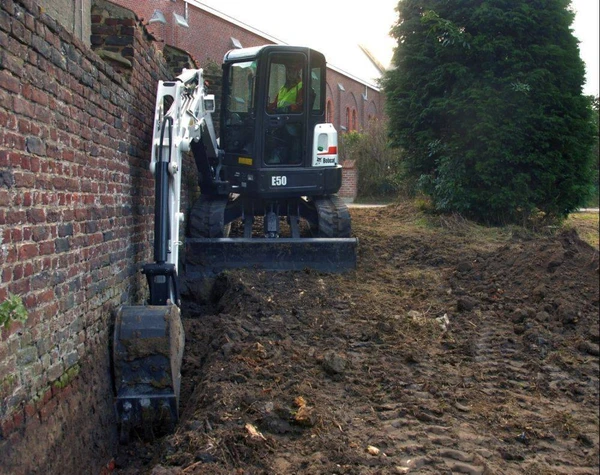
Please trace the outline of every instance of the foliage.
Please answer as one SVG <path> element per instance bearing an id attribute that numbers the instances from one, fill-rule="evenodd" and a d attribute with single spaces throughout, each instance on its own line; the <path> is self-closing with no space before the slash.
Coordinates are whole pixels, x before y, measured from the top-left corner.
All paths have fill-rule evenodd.
<path id="1" fill-rule="evenodd" d="M 547 220 L 560 219 L 584 204 L 591 189 L 592 168 L 590 151 L 594 135 L 590 120 L 591 111 L 588 98 L 582 95 L 585 67 L 579 55 L 578 44 L 570 29 L 575 14 L 569 9 L 570 0 L 504 0 L 500 2 L 425 0 L 403 0 L 398 3 L 399 21 L 392 32 L 398 42 L 394 58 L 396 68 L 387 74 L 384 80 L 392 143 L 403 150 L 406 175 L 417 182 L 422 191 L 430 196 L 437 210 L 448 212 L 457 212 L 478 220 L 496 223 L 519 223 L 540 212 Z"/>
<path id="2" fill-rule="evenodd" d="M 27 311 L 23 304 L 21 297 L 13 294 L 9 294 L 8 298 L 0 304 L 0 327 L 8 327 L 9 324 L 14 321 L 24 322 L 27 318 Z"/>
<path id="3" fill-rule="evenodd" d="M 600 203 L 600 176 L 599 169 L 600 163 L 599 156 L 600 158 L 599 147 L 600 136 L 599 123 L 599 97 L 590 97 L 592 110 L 591 122 L 595 133 L 595 141 L 590 153 L 590 159 L 592 162 L 592 179 L 593 189 L 592 194 L 587 203 L 587 207 L 598 207 Z"/>
<path id="4" fill-rule="evenodd" d="M 401 153 L 396 149 L 392 149 L 389 145 L 387 121 L 372 119 L 361 133 L 353 131 L 340 135 L 340 156 L 341 160 L 350 159 L 355 159 L 358 173 L 357 198 L 375 198 L 396 197 L 402 187 L 401 174 Z"/>

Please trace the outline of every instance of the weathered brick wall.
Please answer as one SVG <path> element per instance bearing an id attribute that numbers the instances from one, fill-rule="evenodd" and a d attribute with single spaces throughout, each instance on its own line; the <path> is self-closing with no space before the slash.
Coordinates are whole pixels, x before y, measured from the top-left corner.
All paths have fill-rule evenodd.
<path id="1" fill-rule="evenodd" d="M 143 2 L 136 0 L 116 0 L 115 2 L 136 12 L 146 25 L 150 21 L 155 10 L 160 10 L 166 20 L 166 24 L 158 23 L 152 23 L 148 25 L 148 30 L 158 38 L 168 44 L 189 52 L 198 64 L 204 64 L 208 61 L 213 61 L 221 64 L 225 53 L 234 47 L 231 40 L 232 37 L 240 41 L 243 47 L 247 47 L 273 43 L 266 35 L 260 35 L 198 8 L 191 3 L 188 7 L 188 21 L 189 27 L 178 25 L 174 20 L 174 13 L 181 17 L 185 17 L 185 6 L 183 1 L 159 0 L 147 0 Z"/>
<path id="2" fill-rule="evenodd" d="M 109 359 L 109 338 L 114 309 L 121 303 L 142 303 L 146 290 L 137 268 L 151 257 L 153 180 L 148 169 L 156 79 L 167 77 L 159 55 L 133 17 L 125 15 L 120 26 L 129 28 L 132 40 L 131 70 L 128 80 L 30 0 L 3 0 L 0 4 L 0 303 L 11 293 L 21 296 L 29 315 L 25 324 L 14 323 L 0 331 L 0 474 L 99 473 L 101 464 L 110 458 L 116 440 Z"/>
<path id="3" fill-rule="evenodd" d="M 59 21 L 63 27 L 89 46 L 90 34 L 90 11 L 92 0 L 36 0 L 40 7 L 51 16 Z"/>
<path id="4" fill-rule="evenodd" d="M 134 47 L 136 27 L 138 23 L 136 15 L 131 11 L 105 1 L 94 1 L 91 8 L 91 31 L 90 40 L 92 49 L 116 71 L 129 79 L 133 71 L 132 67 L 135 53 Z"/>

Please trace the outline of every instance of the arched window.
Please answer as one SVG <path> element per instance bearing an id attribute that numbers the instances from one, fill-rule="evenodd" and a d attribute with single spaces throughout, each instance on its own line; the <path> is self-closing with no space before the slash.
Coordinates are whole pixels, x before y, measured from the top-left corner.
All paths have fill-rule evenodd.
<path id="1" fill-rule="evenodd" d="M 356 109 L 353 109 L 352 112 L 352 119 L 351 130 L 355 130 L 354 131 L 358 130 L 357 113 Z"/>
<path id="2" fill-rule="evenodd" d="M 349 131 L 351 130 L 351 121 L 350 108 L 348 107 L 346 107 L 346 118 L 345 122 L 346 130 Z"/>

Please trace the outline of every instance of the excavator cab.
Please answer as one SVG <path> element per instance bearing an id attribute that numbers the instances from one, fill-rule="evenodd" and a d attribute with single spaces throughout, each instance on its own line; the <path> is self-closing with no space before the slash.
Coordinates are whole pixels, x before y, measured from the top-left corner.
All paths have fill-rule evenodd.
<path id="1" fill-rule="evenodd" d="M 224 179 L 243 194 L 257 198 L 267 198 L 327 195 L 337 192 L 341 185 L 341 167 L 337 162 L 337 134 L 331 125 L 328 134 L 322 130 L 315 140 L 320 138 L 319 163 L 313 163 L 313 153 L 316 127 L 325 128 L 326 64 L 323 54 L 308 48 L 277 46 L 232 50 L 225 57 L 223 68 L 223 94 L 220 129 L 221 133 L 221 147 L 224 152 L 223 163 Z"/>

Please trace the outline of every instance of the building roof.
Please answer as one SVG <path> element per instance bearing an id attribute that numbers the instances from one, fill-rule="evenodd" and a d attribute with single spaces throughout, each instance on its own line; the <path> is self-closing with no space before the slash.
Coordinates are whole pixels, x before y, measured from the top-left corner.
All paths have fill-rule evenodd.
<path id="1" fill-rule="evenodd" d="M 331 41 L 324 41 L 320 35 L 315 35 L 313 40 L 304 45 L 322 52 L 327 59 L 328 68 L 341 74 L 372 89 L 379 90 L 378 81 L 382 75 L 382 66 L 366 47 L 346 41 L 343 46 L 344 54 L 339 53 L 339 48 L 334 48 Z M 262 25 L 253 26 L 243 20 L 243 12 L 238 12 L 233 16 L 234 12 L 229 13 L 225 12 L 226 5 L 220 6 L 221 11 L 198 0 L 185 0 L 188 4 L 229 22 L 263 38 L 275 44 L 290 45 L 292 44 L 265 31 L 269 26 L 269 19 L 265 17 Z M 251 45 L 241 45 L 245 47 Z M 261 21 L 256 19 L 252 21 Z M 336 45 L 339 46 L 339 40 Z"/>

